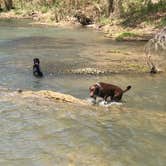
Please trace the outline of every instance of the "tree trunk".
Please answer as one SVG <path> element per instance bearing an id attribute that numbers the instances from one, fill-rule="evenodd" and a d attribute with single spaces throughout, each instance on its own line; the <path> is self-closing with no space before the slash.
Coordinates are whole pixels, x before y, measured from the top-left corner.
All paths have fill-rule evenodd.
<path id="1" fill-rule="evenodd" d="M 2 6 L 2 1 L 0 0 L 0 11 L 2 11 L 2 7 L 1 4 Z"/>
<path id="2" fill-rule="evenodd" d="M 122 16 L 123 10 L 122 4 L 122 0 L 115 0 L 114 3 L 114 7 L 113 16 L 120 18 Z"/>
<path id="3" fill-rule="evenodd" d="M 123 9 L 122 2 L 124 0 L 107 0 L 108 6 L 108 10 L 107 8 L 109 18 L 110 17 L 114 17 L 118 18 L 121 17 L 122 13 L 123 13 Z"/>
<path id="4" fill-rule="evenodd" d="M 108 7 L 107 8 L 107 15 L 109 18 L 111 12 L 112 14 L 114 10 L 114 7 L 113 9 L 114 0 L 107 0 Z"/>
<path id="5" fill-rule="evenodd" d="M 5 6 L 8 11 L 12 9 L 13 7 L 13 1 L 11 0 L 4 0 Z"/>

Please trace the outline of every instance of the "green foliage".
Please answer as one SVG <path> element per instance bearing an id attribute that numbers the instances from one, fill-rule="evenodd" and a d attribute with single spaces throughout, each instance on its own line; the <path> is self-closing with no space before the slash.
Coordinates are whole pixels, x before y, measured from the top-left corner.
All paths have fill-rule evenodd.
<path id="1" fill-rule="evenodd" d="M 127 9 L 124 15 L 124 20 L 123 25 L 128 26 L 135 26 L 139 24 L 144 21 L 152 21 L 160 18 L 157 17 L 159 17 L 158 14 L 163 13 L 166 11 L 166 2 L 165 0 L 161 0 L 157 3 L 153 3 L 150 1 L 146 4 L 141 3 L 141 0 L 138 4 L 138 0 L 137 1 L 137 3 L 132 3 L 128 6 L 131 7 Z"/>
<path id="2" fill-rule="evenodd" d="M 16 15 L 21 15 L 22 14 L 22 10 L 16 8 L 14 11 Z"/>
<path id="3" fill-rule="evenodd" d="M 166 1 L 164 0 L 160 0 L 159 2 L 154 4 L 150 1 L 148 2 L 150 3 L 148 3 L 146 8 L 141 8 L 143 9 L 142 12 L 149 13 L 163 12 L 166 11 Z"/>
<path id="4" fill-rule="evenodd" d="M 166 18 L 165 16 L 162 20 L 161 18 L 160 26 L 164 27 L 165 25 L 166 27 Z"/>
<path id="5" fill-rule="evenodd" d="M 45 13 L 52 13 L 53 15 L 51 20 L 54 20 L 54 17 L 57 22 L 63 19 L 65 20 L 71 16 L 75 15 L 77 12 L 81 12 L 96 21 L 100 21 L 98 22 L 103 25 L 117 23 L 117 25 L 120 21 L 122 25 L 125 26 L 133 27 L 138 25 L 142 23 L 143 22 L 149 24 L 156 23 L 156 26 L 164 26 L 166 23 L 165 15 L 162 14 L 165 13 L 166 9 L 166 0 L 160 0 L 156 3 L 152 3 L 151 0 L 123 0 L 123 15 L 121 19 L 113 18 L 109 19 L 111 18 L 106 17 L 107 15 L 107 0 L 13 0 L 13 3 L 15 8 L 14 10 L 16 14 L 31 14 L 32 12 Z M 2 5 L 1 4 L 2 10 L 4 5 Z M 113 23 L 111 22 L 114 21 Z"/>
<path id="6" fill-rule="evenodd" d="M 38 12 L 44 13 L 51 12 L 55 14 L 55 17 L 57 21 L 60 21 L 61 19 L 65 19 L 66 17 L 75 15 L 77 11 L 79 11 L 87 13 L 94 18 L 95 18 L 97 13 L 99 16 L 101 12 L 102 13 L 100 2 L 101 1 L 105 1 L 103 0 L 62 0 L 13 0 L 14 5 L 17 10 L 20 9 L 24 13 Z M 14 11 L 18 14 L 21 13 L 20 11 Z"/>
<path id="7" fill-rule="evenodd" d="M 122 33 L 117 37 L 116 38 L 117 41 L 121 41 L 127 38 L 132 38 L 133 37 L 134 38 L 138 36 L 137 34 L 130 32 L 124 32 Z"/>
<path id="8" fill-rule="evenodd" d="M 106 17 L 102 17 L 99 19 L 99 23 L 103 25 L 111 24 L 112 23 L 111 19 L 110 19 Z"/>
<path id="9" fill-rule="evenodd" d="M 47 6 L 42 6 L 41 9 L 42 14 L 43 13 L 47 13 L 49 11 L 49 7 Z"/>

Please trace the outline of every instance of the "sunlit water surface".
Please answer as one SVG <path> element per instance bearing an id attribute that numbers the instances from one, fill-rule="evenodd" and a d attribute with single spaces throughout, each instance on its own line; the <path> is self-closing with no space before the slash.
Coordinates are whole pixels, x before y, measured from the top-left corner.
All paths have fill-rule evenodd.
<path id="1" fill-rule="evenodd" d="M 23 21 L 1 20 L 0 25 L 0 85 L 2 90 L 0 92 L 0 165 L 9 165 L 16 166 L 20 165 L 29 166 L 44 166 L 48 165 L 53 166 L 124 166 L 165 166 L 166 160 L 166 116 L 165 112 L 166 106 L 166 79 L 165 75 L 160 75 L 152 76 L 147 74 L 143 75 L 107 75 L 95 76 L 85 75 L 63 74 L 63 70 L 81 66 L 90 66 L 91 55 L 84 57 L 83 50 L 88 49 L 103 49 L 108 49 L 129 50 L 134 52 L 138 52 L 142 50 L 144 43 L 116 43 L 104 38 L 102 34 L 85 29 L 60 29 L 52 27 L 45 27 L 28 25 Z M 132 85 L 132 89 L 123 96 L 122 105 L 116 105 L 109 107 L 71 105 L 53 102 L 47 99 L 33 98 L 21 99 L 23 98 L 16 98 L 9 92 L 17 89 L 30 90 L 39 90 L 46 89 L 69 94 L 82 99 L 88 99 L 88 87 L 98 81 L 109 82 L 120 86 L 124 88 L 128 85 Z M 34 78 L 32 74 L 32 58 L 39 57 L 41 61 L 42 67 L 45 77 L 41 79 Z"/>

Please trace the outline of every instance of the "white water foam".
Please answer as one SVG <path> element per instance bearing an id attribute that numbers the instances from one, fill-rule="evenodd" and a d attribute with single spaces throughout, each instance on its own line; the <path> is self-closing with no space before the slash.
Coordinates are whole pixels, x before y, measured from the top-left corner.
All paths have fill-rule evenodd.
<path id="1" fill-rule="evenodd" d="M 112 101 L 114 102 L 109 102 L 107 103 L 103 100 L 97 100 L 97 101 L 92 98 L 87 98 L 87 100 L 90 104 L 94 104 L 105 107 L 109 107 L 115 105 L 119 106 L 123 104 L 122 102 L 116 102 Z"/>
<path id="2" fill-rule="evenodd" d="M 120 102 L 110 102 L 106 103 L 105 101 L 102 101 L 98 103 L 100 105 L 98 106 L 109 107 L 115 105 L 119 106 L 123 104 Z"/>

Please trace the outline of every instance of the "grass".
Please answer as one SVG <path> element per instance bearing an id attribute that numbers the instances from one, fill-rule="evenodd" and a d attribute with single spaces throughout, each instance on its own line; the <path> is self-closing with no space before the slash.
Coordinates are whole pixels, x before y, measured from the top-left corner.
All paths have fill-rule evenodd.
<path id="1" fill-rule="evenodd" d="M 99 24 L 104 25 L 111 24 L 112 23 L 111 19 L 105 17 L 101 17 L 99 20 Z"/>
<path id="2" fill-rule="evenodd" d="M 127 38 L 133 38 L 138 37 L 138 35 L 134 33 L 130 32 L 124 32 L 122 33 L 118 36 L 116 38 L 117 41 L 121 41 Z"/>
<path id="3" fill-rule="evenodd" d="M 46 13 L 50 10 L 48 6 L 42 6 L 41 8 L 41 12 L 44 13 Z"/>

